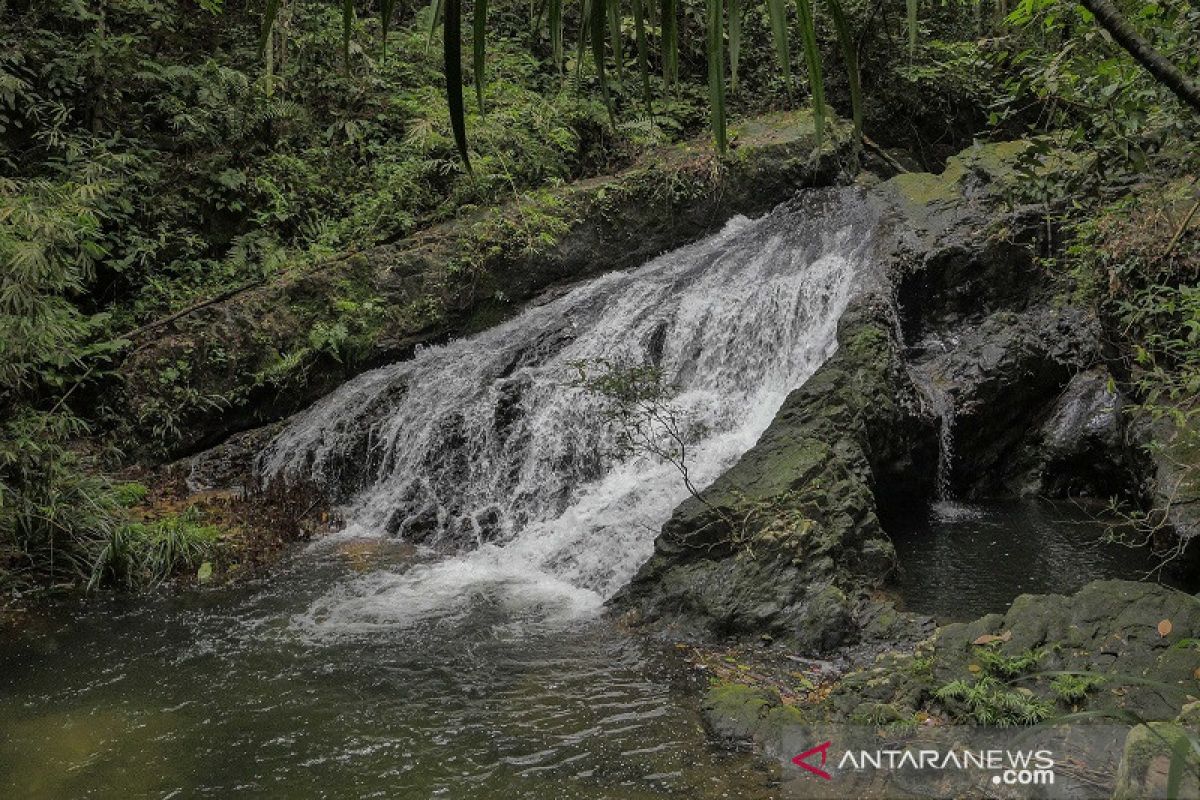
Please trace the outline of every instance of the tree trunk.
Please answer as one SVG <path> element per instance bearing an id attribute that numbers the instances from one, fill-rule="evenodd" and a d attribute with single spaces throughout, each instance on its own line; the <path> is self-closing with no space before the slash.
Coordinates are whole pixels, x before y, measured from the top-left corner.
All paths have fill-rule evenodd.
<path id="1" fill-rule="evenodd" d="M 1092 13 L 1103 28 L 1148 71 L 1159 81 L 1171 89 L 1176 96 L 1200 114 L 1200 85 L 1186 76 L 1178 68 L 1159 53 L 1124 19 L 1111 0 L 1079 0 L 1082 5 Z"/>

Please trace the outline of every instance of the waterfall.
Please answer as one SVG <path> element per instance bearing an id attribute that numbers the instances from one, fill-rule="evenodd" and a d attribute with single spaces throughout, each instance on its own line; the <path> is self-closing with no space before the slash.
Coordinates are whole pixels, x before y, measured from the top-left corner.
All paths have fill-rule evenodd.
<path id="1" fill-rule="evenodd" d="M 755 443 L 785 398 L 835 351 L 837 321 L 871 262 L 878 214 L 857 189 L 810 191 L 756 220 L 736 218 L 717 234 L 632 269 L 586 281 L 479 335 L 420 350 L 412 359 L 371 371 L 344 385 L 292 420 L 259 458 L 264 480 L 314 479 L 342 499 L 346 536 L 399 536 L 438 552 L 440 559 L 394 571 L 383 570 L 334 589 L 307 613 L 307 624 L 365 628 L 464 613 L 474 603 L 535 609 L 544 617 L 593 609 L 627 582 L 651 553 L 657 530 L 688 494 L 675 467 L 644 455 L 621 455 L 604 414 L 604 399 L 572 383 L 577 362 L 654 363 L 672 389 L 671 403 L 703 434 L 691 447 L 690 475 L 697 486 L 707 485 Z"/>

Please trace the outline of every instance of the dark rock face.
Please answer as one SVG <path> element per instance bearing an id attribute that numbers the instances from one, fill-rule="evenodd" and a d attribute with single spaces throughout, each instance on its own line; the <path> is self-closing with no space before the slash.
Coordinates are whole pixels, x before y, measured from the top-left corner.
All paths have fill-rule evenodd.
<path id="1" fill-rule="evenodd" d="M 681 505 L 664 527 L 653 556 L 615 601 L 621 606 L 637 608 L 645 621 L 665 620 L 687 631 L 720 635 L 762 631 L 814 650 L 828 649 L 842 643 L 854 629 L 853 619 L 862 599 L 854 591 L 879 582 L 891 569 L 894 555 L 875 510 L 874 491 L 895 491 L 904 480 L 921 480 L 910 471 L 910 453 L 930 450 L 932 430 L 917 419 L 916 398 L 904 377 L 888 308 L 866 303 L 846 313 L 839 330 L 839 350 L 808 382 L 791 394 L 760 441 L 704 493 L 705 503 L 693 498 Z M 741 530 L 731 530 L 730 521 L 749 520 Z"/>
<path id="2" fill-rule="evenodd" d="M 942 480 L 941 491 L 974 497 L 1020 492 L 1055 495 L 1108 493 L 1129 486 L 1123 419 L 1102 367 L 1098 324 L 1081 310 L 1056 303 L 1046 279 L 1034 266 L 1044 222 L 1039 214 L 998 211 L 1023 145 L 1011 143 L 969 151 L 951 161 L 943 176 L 902 175 L 877 187 L 874 194 L 893 209 L 893 240 L 883 259 L 884 289 L 864 295 L 840 325 L 838 352 L 803 386 L 792 393 L 758 443 L 698 499 L 683 503 L 663 528 L 653 556 L 614 603 L 646 622 L 666 621 L 686 631 L 722 636 L 769 634 L 810 652 L 887 634 L 876 623 L 881 608 L 864 590 L 882 581 L 892 567 L 893 551 L 880 520 L 893 508 L 929 500 Z M 745 518 L 746 503 L 772 512 L 751 516 L 753 524 L 737 531 L 726 520 Z M 1006 231 L 1001 237 L 987 231 L 999 214 Z"/>
<path id="3" fill-rule="evenodd" d="M 1010 484 L 1015 493 L 1060 496 L 1096 495 L 1105 496 L 1127 495 L 1138 486 L 1134 456 L 1127 442 L 1124 412 L 1125 401 L 1113 384 L 1111 376 L 1105 367 L 1097 366 L 1076 374 L 1047 412 L 1041 425 L 1023 447 L 1031 463 L 1015 475 Z"/>
<path id="4" fill-rule="evenodd" d="M 952 415 L 952 451 L 949 464 L 948 487 L 957 497 L 1009 493 L 1011 476 L 1030 445 L 1028 433 L 1057 401 L 1077 372 L 1097 359 L 1098 330 L 1092 321 L 1077 309 L 1038 305 L 1023 312 L 997 311 L 976 324 L 969 323 L 940 335 L 947 351 L 933 355 L 920 355 L 910 367 L 926 391 L 937 397 L 938 412 Z M 1087 477 L 1062 474 L 1059 486 L 1067 489 Z M 1071 462 L 1058 465 L 1064 471 Z M 1033 492 L 1045 488 L 1038 483 Z"/>

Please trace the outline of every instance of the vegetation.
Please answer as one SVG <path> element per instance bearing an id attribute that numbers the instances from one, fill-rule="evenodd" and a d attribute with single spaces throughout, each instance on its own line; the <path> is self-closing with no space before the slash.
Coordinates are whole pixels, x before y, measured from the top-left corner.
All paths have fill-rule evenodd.
<path id="1" fill-rule="evenodd" d="M 1097 6 L 1095 17 L 1077 4 L 1045 0 L 941 6 L 908 1 L 903 11 L 863 0 L 807 3 L 676 0 L 533 5 L 435 0 L 429 7 L 306 0 L 243 5 L 212 0 L 172 3 L 9 0 L 0 4 L 0 353 L 0 583 L 18 587 L 89 584 L 100 547 L 117 554 L 129 529 L 119 489 L 103 476 L 129 460 L 114 444 L 174 436 L 178 407 L 223 409 L 226 397 L 188 395 L 189 360 L 162 365 L 160 380 L 179 389 L 164 406 L 130 419 L 113 369 L 134 347 L 130 333 L 190 307 L 532 192 L 620 168 L 651 146 L 690 137 L 711 123 L 718 144 L 737 149 L 737 118 L 800 103 L 852 117 L 875 155 L 933 169 L 973 137 L 1023 135 L 1090 154 L 1091 166 L 1062 181 L 1031 169 L 1021 201 L 1041 202 L 1068 247 L 1049 262 L 1102 312 L 1128 361 L 1126 380 L 1141 410 L 1186 432 L 1163 443 L 1195 481 L 1196 427 L 1198 309 L 1195 193 L 1197 116 L 1189 106 L 1187 80 L 1164 79 L 1164 63 L 1191 81 L 1200 69 L 1200 13 L 1190 0 Z M 284 353 L 255 380 L 279 388 L 316 356 L 355 361 L 361 332 L 385 312 L 351 291 L 346 321 L 311 331 L 304 353 Z M 1141 43 L 1103 32 L 1117 20 L 1132 28 Z M 110 582 L 156 569 L 103 569 Z M 530 239 L 547 246 L 555 231 L 535 223 Z"/>
<path id="2" fill-rule="evenodd" d="M 973 678 L 954 680 L 939 687 L 934 693 L 934 698 L 946 707 L 953 717 L 963 722 L 1000 727 L 1037 724 L 1054 715 L 1053 705 L 1039 699 L 1027 688 L 1013 687 L 1010 682 L 1032 669 L 1044 655 L 1037 651 L 1028 651 L 1012 656 L 1003 656 L 993 645 L 973 648 L 977 663 L 971 665 Z"/>

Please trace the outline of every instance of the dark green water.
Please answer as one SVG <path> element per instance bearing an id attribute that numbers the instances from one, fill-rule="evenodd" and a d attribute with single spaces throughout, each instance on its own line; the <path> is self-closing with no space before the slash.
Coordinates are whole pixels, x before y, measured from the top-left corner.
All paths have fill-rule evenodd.
<path id="1" fill-rule="evenodd" d="M 989 613 L 1005 611 L 1014 598 L 1023 593 L 1071 594 L 1090 581 L 1101 579 L 1143 579 L 1159 562 L 1147 549 L 1134 549 L 1106 540 L 1111 522 L 1099 514 L 1068 503 L 1036 501 L 1008 501 L 984 503 L 938 503 L 925 513 L 915 513 L 889 527 L 900 565 L 895 584 L 907 609 L 934 616 L 939 622 L 970 620 Z M 1188 588 L 1178 575 L 1168 571 L 1161 576 L 1167 584 Z"/>
<path id="2" fill-rule="evenodd" d="M 314 625 L 308 609 L 333 584 L 404 572 L 412 555 L 353 545 L 301 557 L 267 585 L 155 599 L 105 603 L 36 620 L 0 642 L 0 798 L 331 797 L 446 798 L 762 798 L 774 795 L 775 771 L 747 754 L 722 752 L 708 743 L 676 653 L 589 615 L 555 622 L 545 608 L 512 609 L 481 588 L 451 615 L 410 625 L 340 624 L 333 616 Z"/>

